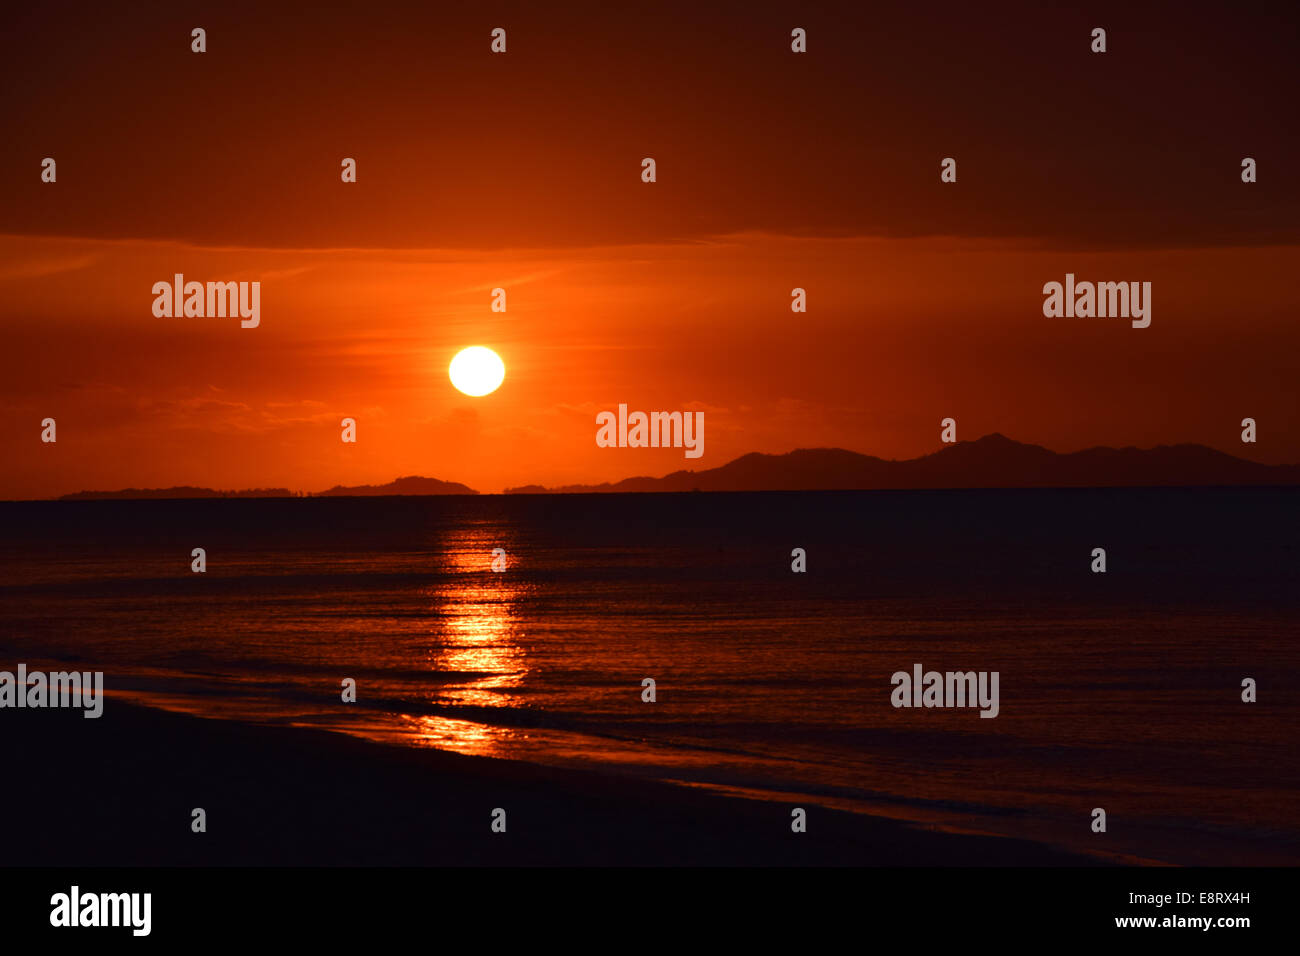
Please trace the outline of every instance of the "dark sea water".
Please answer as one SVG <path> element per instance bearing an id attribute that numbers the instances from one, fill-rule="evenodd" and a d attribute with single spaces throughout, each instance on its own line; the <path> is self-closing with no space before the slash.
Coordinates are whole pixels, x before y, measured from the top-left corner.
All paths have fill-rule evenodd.
<path id="1" fill-rule="evenodd" d="M 1300 862 L 1300 511 L 1296 489 L 1112 489 L 509 497 L 0 503 L 0 669 L 59 665 L 103 671 L 109 693 L 198 714 L 314 727 L 472 754 L 597 769 L 879 814 L 951 829 L 1012 835 L 1115 858 L 1220 865 Z M 918 663 L 926 669 L 1000 672 L 1000 715 L 982 720 L 975 709 L 894 709 L 890 675 Z M 1108 833 L 1090 832 L 1093 807 L 1107 810 Z M 190 572 L 192 548 L 207 549 L 207 573 Z M 1258 703 L 1241 702 L 1242 678 L 1258 681 Z M 1106 548 L 1108 572 L 1091 573 L 1092 548 Z M 791 549 L 807 550 L 807 573 L 791 573 Z M 340 701 L 342 679 L 357 680 L 357 703 Z M 492 572 L 493 548 L 508 551 L 508 571 Z M 657 681 L 657 702 L 641 701 L 644 677 Z"/>

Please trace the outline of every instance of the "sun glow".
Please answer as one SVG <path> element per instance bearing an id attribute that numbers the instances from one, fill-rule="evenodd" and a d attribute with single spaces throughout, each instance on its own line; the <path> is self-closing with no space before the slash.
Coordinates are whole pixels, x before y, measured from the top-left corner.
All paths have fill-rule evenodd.
<path id="1" fill-rule="evenodd" d="M 494 391 L 502 384 L 505 374 L 505 367 L 500 357 L 490 349 L 480 346 L 472 346 L 462 350 L 453 359 L 449 368 L 449 375 L 452 383 L 458 390 L 467 395 L 477 397 L 487 395 Z"/>

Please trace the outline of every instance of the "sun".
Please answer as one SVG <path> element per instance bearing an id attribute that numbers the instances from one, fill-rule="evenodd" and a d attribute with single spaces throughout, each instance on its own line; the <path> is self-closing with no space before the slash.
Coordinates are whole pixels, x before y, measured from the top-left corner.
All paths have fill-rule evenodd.
<path id="1" fill-rule="evenodd" d="M 505 366 L 500 357 L 492 350 L 482 346 L 473 346 L 461 350 L 452 360 L 449 367 L 449 376 L 452 383 L 458 390 L 469 396 L 478 397 L 492 393 L 502 384 L 505 374 Z"/>

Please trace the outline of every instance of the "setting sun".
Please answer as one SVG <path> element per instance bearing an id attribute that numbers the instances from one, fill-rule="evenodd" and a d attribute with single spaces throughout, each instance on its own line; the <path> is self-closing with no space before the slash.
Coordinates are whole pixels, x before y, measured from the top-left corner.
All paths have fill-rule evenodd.
<path id="1" fill-rule="evenodd" d="M 496 390 L 504 380 L 505 368 L 501 359 L 493 350 L 480 346 L 473 346 L 462 350 L 453 359 L 449 368 L 449 374 L 452 384 L 464 394 L 476 397 L 484 396 Z"/>

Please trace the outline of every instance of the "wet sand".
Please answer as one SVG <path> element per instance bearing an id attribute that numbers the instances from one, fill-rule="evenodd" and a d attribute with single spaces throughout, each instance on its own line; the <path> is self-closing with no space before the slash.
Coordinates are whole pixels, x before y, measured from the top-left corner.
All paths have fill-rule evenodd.
<path id="1" fill-rule="evenodd" d="M 1025 841 L 927 831 L 894 821 L 801 804 L 808 812 L 807 833 L 791 832 L 791 804 L 732 798 L 666 784 L 480 757 L 379 744 L 329 732 L 204 719 L 126 704 L 109 698 L 102 718 L 88 721 L 77 710 L 0 711 L 0 731 L 8 772 L 0 792 L 0 813 L 5 825 L 0 864 L 12 866 L 233 865 L 526 866 L 645 865 L 772 866 L 828 865 L 1019 866 L 1088 865 L 1096 861 Z M 191 811 L 198 806 L 207 812 L 207 833 L 191 832 Z M 491 831 L 493 809 L 506 810 L 506 833 Z"/>

